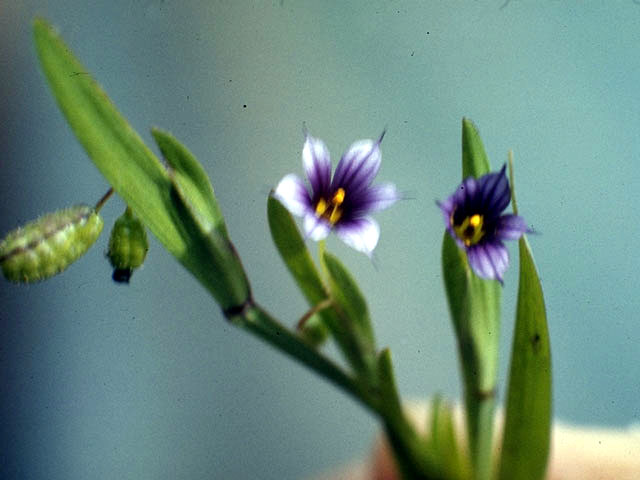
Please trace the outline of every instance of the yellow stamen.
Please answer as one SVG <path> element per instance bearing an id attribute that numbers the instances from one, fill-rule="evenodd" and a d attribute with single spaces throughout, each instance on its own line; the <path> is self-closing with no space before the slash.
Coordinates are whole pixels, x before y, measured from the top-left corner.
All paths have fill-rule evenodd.
<path id="1" fill-rule="evenodd" d="M 340 187 L 335 193 L 332 199 L 332 203 L 336 206 L 338 206 L 342 204 L 344 200 L 345 196 L 345 191 L 344 189 Z"/>
<path id="2" fill-rule="evenodd" d="M 322 216 L 326 211 L 328 206 L 327 202 L 322 198 L 320 198 L 316 206 L 315 212 L 318 217 Z"/>
<path id="3" fill-rule="evenodd" d="M 319 199 L 316 205 L 315 212 L 316 216 L 325 218 L 331 225 L 335 225 L 340 219 L 342 215 L 342 210 L 341 206 L 344 202 L 345 196 L 345 190 L 342 188 L 338 188 L 333 195 L 329 202 L 323 198 Z"/>
<path id="4" fill-rule="evenodd" d="M 477 227 L 481 224 L 482 220 L 481 216 L 479 214 L 475 214 L 470 217 L 469 222 L 472 227 Z"/>

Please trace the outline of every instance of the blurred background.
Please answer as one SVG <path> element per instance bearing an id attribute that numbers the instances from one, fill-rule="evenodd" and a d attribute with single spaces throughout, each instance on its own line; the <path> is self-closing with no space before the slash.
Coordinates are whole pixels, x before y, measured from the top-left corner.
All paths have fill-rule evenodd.
<path id="1" fill-rule="evenodd" d="M 258 301 L 290 326 L 307 308 L 270 241 L 265 213 L 267 192 L 287 173 L 301 174 L 302 123 L 328 144 L 334 162 L 356 139 L 376 137 L 386 128 L 379 181 L 392 181 L 411 198 L 377 215 L 382 231 L 375 264 L 332 237 L 327 245 L 354 273 L 369 300 L 379 345 L 391 347 L 401 393 L 407 398 L 424 398 L 438 391 L 455 400 L 460 394 L 457 356 L 442 284 L 440 248 L 444 226 L 434 200 L 448 197 L 460 180 L 460 134 L 463 115 L 475 120 L 494 168 L 499 168 L 514 149 L 519 210 L 539 233 L 530 239 L 545 291 L 553 352 L 555 417 L 572 423 L 621 426 L 640 421 L 639 271 L 640 137 L 640 6 L 631 0 L 614 2 L 454 1 L 141 1 L 88 2 L 77 0 L 0 1 L 0 235 L 47 211 L 78 203 L 93 203 L 109 188 L 73 136 L 52 98 L 37 62 L 30 27 L 35 14 L 49 19 L 150 147 L 153 124 L 171 131 L 195 153 L 210 175 Z M 110 227 L 125 205 L 117 198 L 104 207 L 105 231 L 94 248 L 65 273 L 44 283 L 22 286 L 0 280 L 0 477 L 42 479 L 304 478 L 367 453 L 378 428 L 375 418 L 334 387 L 246 333 L 227 324 L 207 292 L 152 238 L 146 263 L 127 286 L 113 284 L 105 255 Z M 504 399 L 518 271 L 512 267 L 505 277 L 500 396 Z M 512 262 L 517 265 L 517 251 L 512 244 Z"/>

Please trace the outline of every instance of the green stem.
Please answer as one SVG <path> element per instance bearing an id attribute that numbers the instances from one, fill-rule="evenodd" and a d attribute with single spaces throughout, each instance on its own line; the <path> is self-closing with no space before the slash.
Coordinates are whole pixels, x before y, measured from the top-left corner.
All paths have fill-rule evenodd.
<path id="1" fill-rule="evenodd" d="M 366 391 L 360 383 L 323 354 L 307 343 L 304 339 L 293 333 L 270 315 L 262 307 L 250 301 L 241 311 L 229 317 L 230 321 L 237 326 L 247 329 L 275 347 L 296 359 L 343 390 L 374 413 L 378 413 L 379 409 L 378 403 L 374 397 Z"/>
<path id="2" fill-rule="evenodd" d="M 382 420 L 400 472 L 405 479 L 445 480 L 438 476 L 434 467 L 435 462 L 429 458 L 424 441 L 415 431 L 403 412 L 393 378 L 389 359 L 385 368 L 386 386 L 380 389 L 373 388 L 345 372 L 336 364 L 277 321 L 261 307 L 250 300 L 244 307 L 235 311 L 229 318 L 232 323 L 255 334 L 278 349 L 288 354 L 334 384 L 355 399 Z"/>
<path id="3" fill-rule="evenodd" d="M 467 399 L 466 403 L 471 455 L 474 473 L 473 476 L 474 480 L 490 480 L 492 477 L 493 424 L 495 404 L 495 396 L 494 391 L 481 393 L 474 391 L 470 392 L 468 391 L 464 393 L 467 397 L 471 395 L 475 397 L 473 400 Z"/>

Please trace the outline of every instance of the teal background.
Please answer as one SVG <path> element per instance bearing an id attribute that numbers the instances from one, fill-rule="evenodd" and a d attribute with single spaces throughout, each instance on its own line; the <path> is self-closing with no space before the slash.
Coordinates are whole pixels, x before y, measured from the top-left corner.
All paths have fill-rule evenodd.
<path id="1" fill-rule="evenodd" d="M 400 389 L 407 398 L 422 398 L 439 391 L 455 399 L 460 393 L 457 358 L 443 290 L 439 256 L 444 225 L 434 200 L 449 195 L 460 179 L 460 128 L 463 115 L 476 121 L 494 168 L 498 169 L 514 149 L 519 210 L 539 233 L 530 239 L 545 290 L 553 352 L 555 417 L 572 423 L 620 426 L 640 421 L 640 365 L 637 276 L 639 267 L 640 141 L 640 7 L 631 0 L 611 2 L 501 1 L 201 1 L 127 1 L 101 2 L 31 0 L 0 2 L 0 233 L 44 213 L 75 203 L 93 203 L 109 188 L 76 141 L 57 108 L 40 72 L 31 38 L 31 21 L 36 14 L 48 18 L 150 146 L 152 124 L 170 130 L 199 157 L 211 177 L 233 238 L 252 281 L 255 298 L 291 326 L 306 308 L 271 244 L 265 214 L 267 193 L 287 172 L 301 173 L 302 123 L 327 143 L 335 162 L 351 142 L 388 130 L 382 145 L 383 161 L 378 181 L 392 181 L 411 198 L 376 216 L 383 229 L 374 264 L 331 237 L 328 245 L 354 273 L 369 300 L 379 344 L 391 346 Z M 105 231 L 94 249 L 64 274 L 44 283 L 20 287 L 0 280 L 0 478 L 46 479 L 303 478 L 367 453 L 378 426 L 373 418 L 349 398 L 276 351 L 226 323 L 212 299 L 152 238 L 147 262 L 128 287 L 113 284 L 105 255 L 109 227 L 125 206 L 117 199 L 104 207 Z M 517 267 L 505 275 L 501 371 L 502 399 L 512 332 Z"/>

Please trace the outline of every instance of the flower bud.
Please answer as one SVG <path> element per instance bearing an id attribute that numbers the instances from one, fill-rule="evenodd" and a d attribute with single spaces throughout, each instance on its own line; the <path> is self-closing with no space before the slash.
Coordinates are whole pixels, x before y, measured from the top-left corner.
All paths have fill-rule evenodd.
<path id="1" fill-rule="evenodd" d="M 145 228 L 139 218 L 132 213 L 131 209 L 128 207 L 122 216 L 117 219 L 111 232 L 108 251 L 107 255 L 114 269 L 112 277 L 115 282 L 128 283 L 134 269 L 140 267 L 143 263 L 148 250 L 148 242 Z"/>

